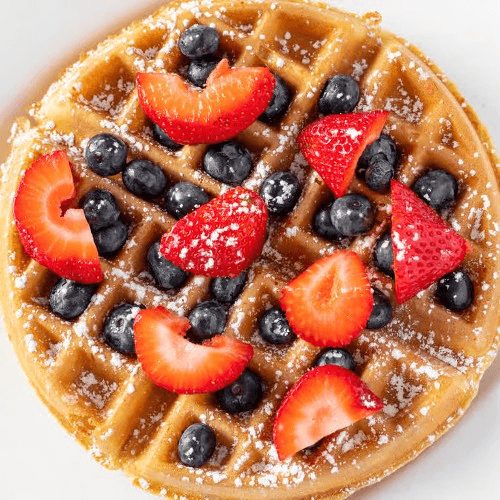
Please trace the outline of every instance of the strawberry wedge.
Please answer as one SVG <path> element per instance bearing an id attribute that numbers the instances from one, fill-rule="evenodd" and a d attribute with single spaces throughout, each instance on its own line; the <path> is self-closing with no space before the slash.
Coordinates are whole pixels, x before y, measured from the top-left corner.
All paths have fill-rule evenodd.
<path id="1" fill-rule="evenodd" d="M 264 67 L 245 67 L 231 68 L 227 59 L 223 59 L 211 73 L 207 80 L 205 88 L 201 90 L 193 89 L 176 73 L 137 73 L 137 84 L 139 101 L 143 110 L 156 124 L 160 126 L 173 141 L 183 144 L 218 143 L 237 135 L 254 122 L 267 107 L 272 97 L 275 81 L 269 69 Z"/>
<path id="2" fill-rule="evenodd" d="M 276 415 L 273 430 L 273 437 L 280 461 L 292 456 L 299 451 L 314 444 L 324 437 L 329 435 L 381 410 L 385 406 L 380 398 L 372 392 L 358 376 L 346 368 L 334 365 L 324 365 L 312 369 L 306 373 L 288 393 L 284 399 Z"/>
<path id="3" fill-rule="evenodd" d="M 41 157 L 27 169 L 20 183 L 14 202 L 14 217 L 22 245 L 29 256 L 61 277 L 82 283 L 97 283 L 103 279 L 97 249 L 88 223 L 82 209 L 71 209 L 64 210 L 62 206 L 75 197 L 75 188 L 70 163 L 65 151 L 56 151 Z"/>
<path id="4" fill-rule="evenodd" d="M 189 342 L 184 337 L 190 326 L 189 320 L 175 315 L 161 306 L 156 308 L 144 309 L 139 312 L 134 321 L 134 336 L 137 356 L 146 375 L 157 385 L 178 394 L 192 394 L 213 392 L 223 388 L 235 381 L 242 373 L 253 355 L 253 349 L 251 345 L 229 337 L 217 335 L 200 345 Z"/>
<path id="5" fill-rule="evenodd" d="M 360 113 L 334 114 L 326 116 L 308 125 L 298 136 L 298 144 L 302 153 L 310 165 L 329 187 L 337 198 L 345 194 L 354 176 L 357 163 L 366 146 L 378 138 L 386 122 L 389 112 L 385 111 L 372 111 L 374 112 Z"/>
<path id="6" fill-rule="evenodd" d="M 397 301 L 400 305 L 405 302 L 457 267 L 471 249 L 469 243 L 452 229 L 436 212 L 423 201 L 409 188 L 400 182 L 393 180 L 391 184 L 392 210 L 392 222 L 391 233 L 394 259 L 395 291 Z"/>

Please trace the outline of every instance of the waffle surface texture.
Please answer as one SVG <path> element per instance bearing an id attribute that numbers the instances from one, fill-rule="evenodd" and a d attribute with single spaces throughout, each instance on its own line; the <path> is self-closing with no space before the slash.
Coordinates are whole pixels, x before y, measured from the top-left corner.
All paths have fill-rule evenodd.
<path id="1" fill-rule="evenodd" d="M 27 117 L 18 120 L 12 140 L 12 153 L 2 171 L 3 234 L 2 265 L 4 320 L 20 363 L 41 399 L 66 429 L 106 467 L 123 469 L 138 486 L 171 499 L 345 498 L 358 489 L 379 480 L 421 453 L 458 420 L 477 392 L 480 378 L 497 353 L 500 331 L 496 306 L 500 301 L 500 228 L 499 175 L 489 136 L 457 90 L 419 50 L 380 28 L 377 15 L 357 17 L 316 3 L 276 2 L 173 2 L 98 46 L 62 75 Z M 169 293 L 155 286 L 147 264 L 147 248 L 176 222 L 159 203 L 139 199 L 125 188 L 119 175 L 104 179 L 90 171 L 82 154 L 87 140 L 104 131 L 121 137 L 129 146 L 129 159 L 146 158 L 163 168 L 170 186 L 181 180 L 195 183 L 215 197 L 228 188 L 204 173 L 201 164 L 207 145 L 185 146 L 176 153 L 160 146 L 151 135 L 151 124 L 140 107 L 134 82 L 137 71 L 185 72 L 187 61 L 178 50 L 178 38 L 189 25 L 199 22 L 215 26 L 220 36 L 219 55 L 226 55 L 232 65 L 267 66 L 284 80 L 292 92 L 292 102 L 280 122 L 270 126 L 257 121 L 236 138 L 253 154 L 253 169 L 242 185 L 257 191 L 269 173 L 289 169 L 299 177 L 303 193 L 289 217 L 270 217 L 267 242 L 260 258 L 252 265 L 246 287 L 230 310 L 224 334 L 252 343 L 255 353 L 249 366 L 264 380 L 264 396 L 257 409 L 237 416 L 221 410 L 213 394 L 175 395 L 155 386 L 144 374 L 136 358 L 116 353 L 101 340 L 104 318 L 116 306 L 127 301 L 153 308 L 160 305 L 184 317 L 198 302 L 210 298 L 210 279 L 193 275 L 181 289 Z M 399 307 L 393 300 L 393 281 L 374 267 L 373 246 L 390 225 L 390 195 L 374 193 L 362 181 L 354 180 L 349 190 L 367 195 L 377 206 L 377 222 L 370 233 L 352 239 L 348 246 L 359 254 L 368 269 L 371 282 L 391 293 L 395 317 L 382 330 L 365 330 L 347 348 L 356 359 L 356 372 L 385 403 L 384 410 L 326 438 L 320 446 L 280 463 L 271 440 L 274 415 L 287 391 L 313 363 L 319 349 L 299 339 L 287 347 L 269 346 L 257 334 L 259 318 L 266 309 L 278 303 L 282 287 L 314 261 L 342 246 L 316 236 L 311 221 L 318 208 L 333 198 L 329 190 L 298 152 L 296 137 L 305 125 L 318 118 L 318 96 L 329 77 L 337 73 L 353 75 L 362 90 L 356 111 L 383 109 L 391 111 L 385 130 L 395 141 L 401 156 L 396 178 L 408 186 L 430 167 L 446 169 L 459 180 L 459 197 L 448 219 L 473 248 L 462 265 L 473 279 L 476 295 L 473 305 L 461 314 L 451 312 L 435 301 L 433 286 Z M 12 222 L 12 202 L 23 171 L 39 156 L 57 149 L 66 149 L 78 180 L 77 200 L 94 187 L 113 192 L 130 231 L 126 244 L 113 259 L 100 259 L 105 277 L 85 312 L 74 321 L 64 321 L 52 313 L 47 302 L 57 276 L 25 255 Z M 177 441 L 188 424 L 205 421 L 216 433 L 218 447 L 210 461 L 199 470 L 183 466 L 177 456 Z"/>

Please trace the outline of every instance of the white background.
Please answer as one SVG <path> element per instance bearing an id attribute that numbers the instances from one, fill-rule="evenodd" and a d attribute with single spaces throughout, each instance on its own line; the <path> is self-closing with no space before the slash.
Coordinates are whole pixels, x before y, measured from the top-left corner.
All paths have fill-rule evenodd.
<path id="1" fill-rule="evenodd" d="M 153 497 L 131 486 L 121 473 L 109 472 L 98 465 L 60 427 L 35 396 L 17 363 L 7 337 L 0 330 L 0 468 L 3 478 L 0 484 L 0 497 L 7 500 L 47 499 L 98 500 L 147 500 Z M 136 0 L 86 0 L 81 3 L 58 0 L 46 0 L 42 2 L 2 1 L 0 7 L 1 30 L 0 56 L 2 75 L 0 82 L 0 163 L 6 156 L 5 142 L 10 124 L 32 101 L 41 96 L 60 69 L 74 61 L 80 52 L 89 48 L 109 33 L 162 5 L 160 1 Z M 456 83 L 490 130 L 495 144 L 500 148 L 500 4 L 499 0 L 453 1 L 423 0 L 338 0 L 334 4 L 351 11 L 378 10 L 383 16 L 383 26 L 419 46 Z M 478 396 L 465 416 L 452 430 L 416 460 L 383 482 L 354 495 L 352 500 L 463 500 L 500 498 L 500 359 L 497 360 L 484 377 Z"/>

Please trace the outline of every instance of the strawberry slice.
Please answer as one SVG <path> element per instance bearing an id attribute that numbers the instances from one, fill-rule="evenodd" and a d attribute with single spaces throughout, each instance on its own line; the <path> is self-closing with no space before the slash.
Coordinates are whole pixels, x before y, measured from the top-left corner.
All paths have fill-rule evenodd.
<path id="1" fill-rule="evenodd" d="M 186 271 L 210 277 L 224 276 L 229 277 L 236 277 L 260 255 L 266 236 L 267 208 L 262 198 L 252 191 L 242 187 L 237 187 L 210 201 L 181 219 L 161 238 L 160 251 L 163 256 Z"/>
<path id="2" fill-rule="evenodd" d="M 165 131 L 172 141 L 183 144 L 218 143 L 233 137 L 241 132 L 256 120 L 259 115 L 266 109 L 273 94 L 275 80 L 268 68 L 262 67 L 245 67 L 231 68 L 227 59 L 223 59 L 211 73 L 207 80 L 205 88 L 200 91 L 189 86 L 178 74 L 137 73 L 137 87 L 140 104 L 146 114 Z"/>
<path id="3" fill-rule="evenodd" d="M 393 180 L 391 184 L 392 210 L 392 224 L 391 233 L 394 259 L 395 291 L 397 301 L 400 305 L 413 297 L 419 292 L 425 289 L 444 275 L 453 270 L 461 263 L 465 255 L 472 250 L 468 242 L 458 234 L 429 206 L 423 201 L 409 188 L 400 182 Z"/>
<path id="4" fill-rule="evenodd" d="M 356 253 L 346 250 L 339 250 L 331 255 L 318 260 L 283 288 L 280 302 L 289 323 L 295 333 L 308 342 L 319 347 L 329 346 L 336 347 L 346 345 L 362 331 L 370 316 L 374 302 L 370 283 L 362 261 Z"/>
<path id="5" fill-rule="evenodd" d="M 235 339 L 218 335 L 200 345 L 189 342 L 184 337 L 190 326 L 190 320 L 174 315 L 161 306 L 156 308 L 144 309 L 139 312 L 134 321 L 134 335 L 137 356 L 146 375 L 156 384 L 170 391 L 182 394 L 207 393 L 219 390 L 234 382 L 242 373 L 253 355 L 252 346 Z"/>
<path id="6" fill-rule="evenodd" d="M 298 136 L 298 144 L 302 153 L 310 165 L 330 188 L 336 197 L 344 196 L 353 178 L 358 160 L 366 147 L 378 138 L 390 113 L 386 111 L 372 111 L 374 112 L 362 113 L 334 114 L 326 116 L 308 125 Z"/>
<path id="7" fill-rule="evenodd" d="M 63 205 L 74 198 L 76 193 L 70 163 L 65 151 L 56 151 L 41 157 L 27 169 L 20 183 L 14 203 L 14 217 L 22 245 L 29 256 L 39 263 L 62 277 L 82 283 L 96 283 L 103 279 L 97 249 L 88 223 L 82 209 L 63 209 Z"/>
<path id="8" fill-rule="evenodd" d="M 381 410 L 385 406 L 380 398 L 372 392 L 358 376 L 346 368 L 334 365 L 325 365 L 314 368 L 307 372 L 287 394 L 282 403 L 276 415 L 273 430 L 273 437 L 280 461 L 292 456 L 298 451 L 314 444 L 325 436 L 329 435 Z"/>

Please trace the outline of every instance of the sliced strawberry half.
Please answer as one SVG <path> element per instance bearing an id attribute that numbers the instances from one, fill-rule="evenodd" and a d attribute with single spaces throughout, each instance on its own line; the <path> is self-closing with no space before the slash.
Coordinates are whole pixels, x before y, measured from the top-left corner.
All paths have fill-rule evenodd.
<path id="1" fill-rule="evenodd" d="M 308 125 L 298 136 L 298 144 L 302 153 L 310 165 L 330 188 L 336 197 L 344 196 L 353 178 L 358 160 L 366 147 L 378 138 L 390 113 L 386 111 L 375 111 L 365 113 L 332 114 L 324 117 Z"/>
<path id="2" fill-rule="evenodd" d="M 242 373 L 253 355 L 253 347 L 236 339 L 218 335 L 200 345 L 189 342 L 184 337 L 190 326 L 189 320 L 175 315 L 162 307 L 140 310 L 134 321 L 134 330 L 136 353 L 146 375 L 156 384 L 170 391 L 182 394 L 204 393 L 216 391 L 234 382 Z"/>
<path id="3" fill-rule="evenodd" d="M 352 251 L 340 250 L 331 255 L 318 260 L 283 288 L 280 302 L 289 323 L 295 333 L 308 342 L 318 347 L 346 345 L 362 331 L 370 316 L 374 302 L 370 283 L 364 266 L 358 255 Z"/>
<path id="4" fill-rule="evenodd" d="M 393 180 L 391 184 L 392 208 L 392 224 L 391 233 L 394 259 L 395 291 L 397 301 L 400 305 L 413 297 L 419 292 L 425 289 L 444 275 L 453 270 L 461 263 L 466 253 L 472 250 L 468 242 L 458 234 L 430 207 L 423 201 L 409 188 L 400 182 Z"/>
<path id="5" fill-rule="evenodd" d="M 20 183 L 14 202 L 14 217 L 22 245 L 29 256 L 42 265 L 64 278 L 84 283 L 97 283 L 103 278 L 96 246 L 88 223 L 82 209 L 71 209 L 63 210 L 63 206 L 75 197 L 75 188 L 70 163 L 65 151 L 56 151 L 41 157 L 27 169 Z"/>
<path id="6" fill-rule="evenodd" d="M 266 236 L 266 226 L 268 214 L 267 208 L 262 198 L 252 191 L 241 187 L 237 187 L 203 205 L 175 223 L 171 230 L 163 235 L 160 246 L 160 252 L 169 260 L 186 271 L 210 277 L 236 277 L 260 255 Z"/>
<path id="7" fill-rule="evenodd" d="M 137 87 L 140 104 L 146 114 L 165 131 L 173 141 L 183 144 L 218 143 L 233 137 L 241 132 L 257 119 L 260 114 L 266 109 L 273 94 L 275 80 L 268 68 L 262 67 L 243 67 L 231 68 L 227 59 L 223 59 L 211 73 L 207 80 L 205 88 L 200 90 L 188 85 L 177 73 L 137 73 Z"/>
<path id="8" fill-rule="evenodd" d="M 276 415 L 273 430 L 273 436 L 279 459 L 284 460 L 292 456 L 298 451 L 314 444 L 324 437 L 331 434 L 381 410 L 385 406 L 380 398 L 372 392 L 358 376 L 348 369 L 334 365 L 325 365 L 311 369 L 306 373 L 288 393 L 284 399 Z"/>

